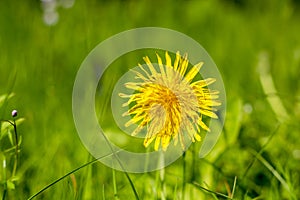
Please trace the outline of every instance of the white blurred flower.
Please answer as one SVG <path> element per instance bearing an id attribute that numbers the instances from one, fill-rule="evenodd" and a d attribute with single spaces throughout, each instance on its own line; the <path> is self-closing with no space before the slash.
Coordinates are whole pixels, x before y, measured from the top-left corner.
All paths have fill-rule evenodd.
<path id="1" fill-rule="evenodd" d="M 61 7 L 66 8 L 71 8 L 74 4 L 75 0 L 41 0 L 41 4 L 43 11 L 43 20 L 46 25 L 51 26 L 56 25 L 59 19 L 59 15 L 57 11 L 57 8 L 61 6 Z"/>
<path id="2" fill-rule="evenodd" d="M 300 149 L 295 149 L 293 152 L 293 157 L 298 160 L 300 160 Z"/>
<path id="3" fill-rule="evenodd" d="M 253 109 L 252 105 L 249 103 L 245 103 L 247 104 L 244 104 L 243 108 L 244 112 L 248 114 L 252 113 Z"/>
<path id="4" fill-rule="evenodd" d="M 17 115 L 17 110 L 13 110 L 11 114 L 13 116 L 11 117 L 16 117 Z"/>
<path id="5" fill-rule="evenodd" d="M 62 7 L 67 9 L 73 7 L 73 6 L 75 2 L 75 0 L 60 0 L 60 4 Z"/>
<path id="6" fill-rule="evenodd" d="M 58 13 L 55 11 L 53 12 L 45 12 L 43 16 L 44 23 L 47 25 L 52 26 L 50 25 L 55 25 L 58 21 L 59 17 Z"/>

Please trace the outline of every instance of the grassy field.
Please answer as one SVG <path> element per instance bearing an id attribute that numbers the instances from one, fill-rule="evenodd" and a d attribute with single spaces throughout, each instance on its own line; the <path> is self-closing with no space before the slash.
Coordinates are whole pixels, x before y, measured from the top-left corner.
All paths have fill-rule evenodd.
<path id="1" fill-rule="evenodd" d="M 216 146 L 208 156 L 200 159 L 195 149 L 202 143 L 194 143 L 184 156 L 163 170 L 140 174 L 129 174 L 111 169 L 99 162 L 92 163 L 70 174 L 38 195 L 35 199 L 132 199 L 137 198 L 144 199 L 297 199 L 300 195 L 300 78 L 300 4 L 295 1 L 282 0 L 250 1 L 243 0 L 235 1 L 226 0 L 176 1 L 95 1 L 76 0 L 73 6 L 69 8 L 58 7 L 59 21 L 51 27 L 43 22 L 43 11 L 40 1 L 29 0 L 25 2 L 1 0 L 0 8 L 0 95 L 14 93 L 14 97 L 5 100 L 0 106 L 0 120 L 12 120 L 11 110 L 18 109 L 18 118 L 25 119 L 17 128 L 21 140 L 18 167 L 16 173 L 17 180 L 8 180 L 12 175 L 14 159 L 14 151 L 5 151 L 12 147 L 3 121 L 1 122 L 0 153 L 1 162 L 0 173 L 0 195 L 5 199 L 27 199 L 52 182 L 94 159 L 82 144 L 75 128 L 72 112 L 72 92 L 76 73 L 85 57 L 100 42 L 117 33 L 134 28 L 148 26 L 162 27 L 179 31 L 193 38 L 205 48 L 217 65 L 224 81 L 227 98 L 227 114 L 224 130 Z M 131 57 L 116 61 L 114 65 L 124 70 L 142 61 L 142 57 Z M 109 116 L 109 110 L 100 103 L 97 107 L 99 115 Z M 104 124 L 107 129 L 114 125 L 112 119 L 107 119 Z M 101 84 L 107 85 L 110 79 L 106 77 Z M 124 71 L 120 70 L 115 73 L 120 76 Z M 7 185 L 6 195 L 3 194 Z"/>

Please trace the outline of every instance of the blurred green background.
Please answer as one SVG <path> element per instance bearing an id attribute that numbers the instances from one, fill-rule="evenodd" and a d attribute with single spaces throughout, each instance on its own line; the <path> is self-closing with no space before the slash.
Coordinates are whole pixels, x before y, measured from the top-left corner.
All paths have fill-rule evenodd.
<path id="1" fill-rule="evenodd" d="M 300 71 L 300 2 L 288 0 L 239 0 L 159 1 L 129 0 L 117 1 L 75 0 L 74 5 L 65 9 L 58 0 L 56 11 L 59 17 L 56 24 L 48 25 L 42 17 L 48 12 L 39 0 L 17 1 L 1 0 L 0 8 L 0 95 L 12 92 L 16 95 L 0 108 L 0 119 L 11 119 L 11 109 L 17 109 L 20 117 L 26 118 L 18 130 L 22 137 L 18 174 L 20 178 L 16 183 L 16 188 L 8 191 L 7 199 L 26 199 L 52 181 L 92 159 L 82 144 L 76 132 L 72 115 L 72 92 L 74 79 L 81 63 L 91 50 L 100 42 L 117 33 L 137 27 L 154 26 L 167 28 L 182 32 L 198 41 L 207 51 L 218 66 L 223 78 L 227 94 L 227 115 L 224 132 L 217 145 L 207 158 L 198 159 L 192 149 L 187 152 L 185 159 L 181 159 L 165 169 L 164 181 L 159 178 L 159 171 L 143 174 L 130 174 L 141 199 L 182 199 L 182 188 L 185 184 L 185 199 L 227 199 L 198 188 L 196 182 L 212 191 L 230 195 L 236 175 L 235 199 L 296 199 L 300 194 L 299 184 L 300 158 L 300 83 L 299 79 Z M 61 181 L 36 198 L 39 199 L 133 199 L 134 195 L 123 172 L 116 172 L 100 163 L 96 163 L 81 170 Z M 133 63 L 143 62 L 141 57 L 118 62 L 130 69 Z M 4 188 L 0 187 L 1 196 Z"/>

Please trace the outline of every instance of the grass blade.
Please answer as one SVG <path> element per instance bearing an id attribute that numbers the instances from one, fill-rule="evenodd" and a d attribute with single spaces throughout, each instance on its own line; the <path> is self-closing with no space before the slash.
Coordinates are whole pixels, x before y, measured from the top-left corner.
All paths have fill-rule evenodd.
<path id="1" fill-rule="evenodd" d="M 98 161 L 98 160 L 112 155 L 113 154 L 109 154 L 109 155 L 102 156 L 84 164 L 78 167 L 71 171 L 59 178 L 47 185 L 36 193 L 29 197 L 27 200 L 31 200 L 33 199 L 48 189 L 52 186 L 64 179 L 70 175 L 91 164 L 93 164 Z"/>
<path id="2" fill-rule="evenodd" d="M 276 169 L 274 169 L 272 165 L 265 160 L 260 154 L 253 150 L 249 151 L 254 155 L 255 155 L 258 160 L 272 173 L 275 177 L 283 186 L 290 194 L 291 192 L 290 188 L 289 186 L 282 176 L 278 173 Z"/>

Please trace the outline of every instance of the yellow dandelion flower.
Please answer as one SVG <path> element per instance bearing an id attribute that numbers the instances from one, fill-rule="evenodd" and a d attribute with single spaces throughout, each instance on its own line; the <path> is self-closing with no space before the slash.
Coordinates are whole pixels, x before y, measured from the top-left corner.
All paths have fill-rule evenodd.
<path id="1" fill-rule="evenodd" d="M 134 71 L 136 78 L 141 82 L 129 82 L 125 84 L 126 88 L 136 91 L 130 95 L 119 93 L 120 97 L 130 99 L 122 106 L 129 106 L 129 110 L 122 115 L 132 117 L 125 125 L 127 127 L 133 124 L 138 124 L 137 128 L 132 133 L 133 136 L 138 134 L 143 128 L 147 127 L 147 133 L 144 142 L 144 146 L 148 147 L 151 142 L 155 140 L 154 149 L 158 150 L 160 146 L 165 151 L 173 138 L 175 144 L 180 141 L 183 150 L 185 150 L 184 134 L 188 134 L 192 142 L 201 140 L 199 133 L 201 128 L 207 131 L 210 131 L 209 127 L 203 122 L 203 116 L 207 116 L 213 118 L 218 118 L 215 113 L 216 107 L 222 104 L 217 101 L 219 91 L 212 91 L 206 87 L 216 81 L 215 79 L 209 78 L 192 82 L 203 64 L 203 62 L 198 63 L 188 70 L 188 66 L 189 62 L 186 54 L 182 57 L 177 51 L 175 60 L 173 64 L 167 51 L 165 54 L 165 65 L 157 53 L 157 69 L 147 56 L 143 58 L 148 67 L 147 71 L 143 66 L 139 64 L 139 68 L 142 72 Z"/>

